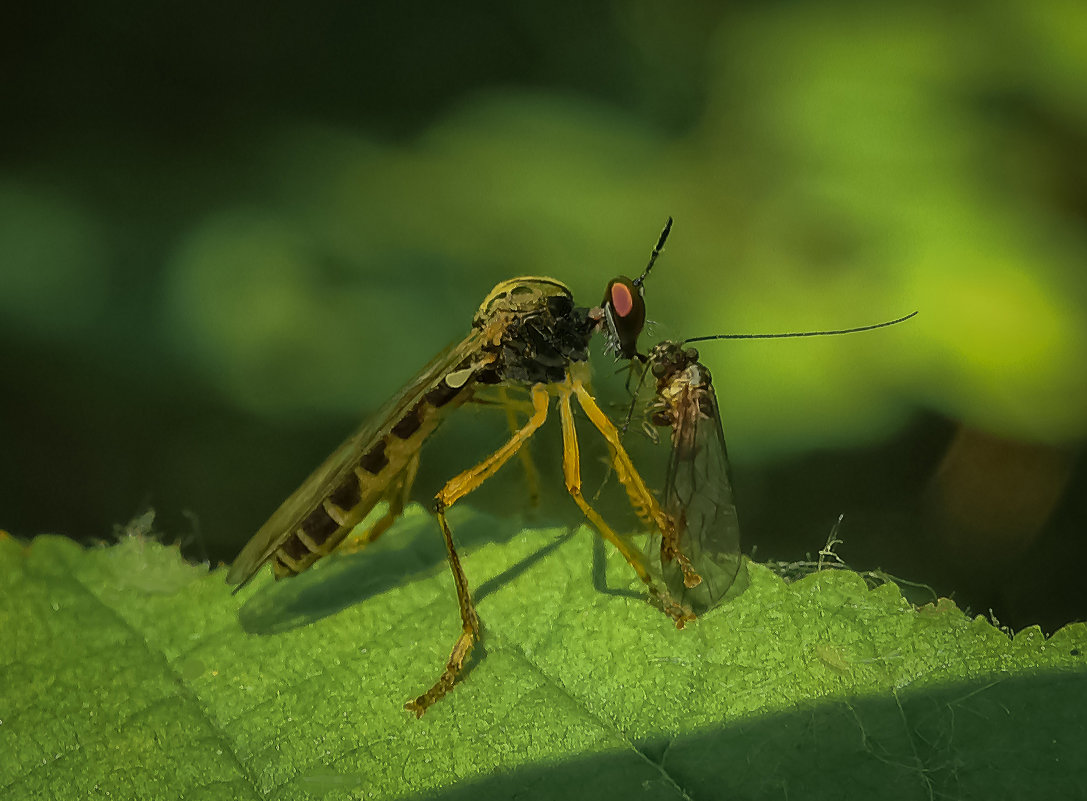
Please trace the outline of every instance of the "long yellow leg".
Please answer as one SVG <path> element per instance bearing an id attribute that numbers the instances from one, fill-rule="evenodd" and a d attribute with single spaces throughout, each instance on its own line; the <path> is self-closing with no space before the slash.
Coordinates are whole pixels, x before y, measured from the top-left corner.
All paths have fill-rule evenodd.
<path id="1" fill-rule="evenodd" d="M 436 497 L 436 501 L 447 508 L 477 488 L 485 481 L 495 474 L 524 444 L 546 420 L 550 395 L 545 385 L 537 384 L 531 389 L 533 412 L 526 424 L 514 433 L 508 442 L 473 468 L 463 472 L 449 481 Z"/>
<path id="2" fill-rule="evenodd" d="M 531 416 L 534 410 L 531 401 L 516 400 L 510 397 L 509 390 L 506 386 L 499 386 L 491 393 L 476 393 L 472 399 L 472 403 L 483 406 L 500 406 L 505 413 L 510 433 L 516 433 L 520 427 L 517 417 L 519 412 Z M 539 502 L 539 476 L 529 449 L 524 447 L 517 452 L 525 474 L 526 486 L 529 497 L 529 505 L 535 507 Z"/>
<path id="3" fill-rule="evenodd" d="M 480 621 L 471 598 L 467 580 L 457 554 L 443 508 L 438 506 L 438 522 L 447 548 L 448 556 L 455 583 L 462 620 L 462 633 L 455 642 L 444 670 L 432 687 L 421 695 L 405 703 L 405 708 L 419 717 L 434 703 L 446 695 L 453 687 L 457 677 L 462 670 L 481 634 Z"/>
<path id="4" fill-rule="evenodd" d="M 684 575 L 684 583 L 689 589 L 698 586 L 702 580 L 680 548 L 677 524 L 660 507 L 654 495 L 649 491 L 622 444 L 617 430 L 579 380 L 574 378 L 571 383 L 583 410 L 612 448 L 614 468 L 619 479 L 626 489 L 633 504 L 650 520 L 655 523 L 662 536 L 661 554 L 664 561 L 677 560 Z"/>
<path id="5" fill-rule="evenodd" d="M 670 597 L 668 593 L 655 585 L 642 560 L 640 554 L 629 547 L 607 524 L 600 515 L 585 499 L 581 491 L 579 448 L 569 395 L 581 384 L 568 382 L 560 389 L 559 406 L 563 438 L 563 468 L 567 491 L 604 538 L 614 545 L 634 569 L 639 577 L 647 586 L 653 598 L 664 612 L 674 619 L 677 628 L 682 628 L 687 621 L 695 619 L 693 613 Z"/>
<path id="6" fill-rule="evenodd" d="M 532 387 L 533 414 L 524 426 L 514 433 L 508 442 L 476 466 L 451 479 L 436 496 L 435 507 L 439 525 L 445 542 L 456 588 L 462 621 L 462 632 L 455 643 L 444 671 L 432 687 L 423 694 L 405 704 L 405 708 L 420 716 L 434 703 L 450 691 L 481 635 L 480 621 L 471 598 L 467 580 L 454 544 L 446 517 L 446 509 L 478 487 L 506 463 L 547 419 L 549 393 L 543 384 Z"/>
<path id="7" fill-rule="evenodd" d="M 647 584 L 652 584 L 652 579 L 639 554 L 628 546 L 607 524 L 600 515 L 584 498 L 581 489 L 579 444 L 570 404 L 570 389 L 559 394 L 559 407 L 563 441 L 563 469 L 566 489 L 583 512 L 605 539 L 614 545 L 635 570 L 641 580 Z"/>
<path id="8" fill-rule="evenodd" d="M 572 387 L 583 410 L 611 446 L 613 466 L 618 477 L 636 510 L 645 518 L 656 525 L 662 536 L 661 549 L 662 562 L 677 561 L 683 573 L 685 587 L 692 588 L 698 586 L 702 580 L 680 548 L 678 523 L 664 512 L 634 466 L 622 443 L 617 429 L 602 411 L 579 379 L 571 378 Z"/>
<path id="9" fill-rule="evenodd" d="M 539 477 L 530 450 L 526 447 L 518 450 L 518 456 L 525 474 L 526 484 L 528 491 L 530 506 L 535 507 L 539 504 Z M 503 387 L 499 387 L 499 401 L 505 412 L 510 432 L 515 433 L 518 429 L 518 422 L 516 413 L 518 404 L 510 399 L 507 390 Z"/>

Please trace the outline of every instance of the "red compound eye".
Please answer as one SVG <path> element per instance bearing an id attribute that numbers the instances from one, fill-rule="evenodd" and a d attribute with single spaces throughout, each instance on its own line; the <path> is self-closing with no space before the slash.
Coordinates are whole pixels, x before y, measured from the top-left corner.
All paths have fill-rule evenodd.
<path id="1" fill-rule="evenodd" d="M 635 297 L 632 293 L 630 287 L 623 283 L 617 282 L 613 282 L 610 287 L 610 292 L 612 307 L 616 315 L 623 318 L 629 316 L 634 307 L 635 301 Z"/>
<path id="2" fill-rule="evenodd" d="M 638 352 L 637 339 L 644 327 L 646 314 L 642 291 L 643 284 L 664 246 L 673 222 L 670 216 L 651 254 L 645 269 L 637 279 L 632 280 L 625 276 L 620 276 L 609 282 L 600 309 L 593 311 L 597 320 L 602 316 L 606 325 L 605 333 L 613 350 L 622 359 L 638 359 L 645 363 L 646 356 Z"/>
<path id="3" fill-rule="evenodd" d="M 629 359 L 634 358 L 638 355 L 637 340 L 644 326 L 645 320 L 645 307 L 640 287 L 626 276 L 619 276 L 608 283 L 602 305 L 607 325 L 607 333 L 613 346 L 620 358 Z"/>

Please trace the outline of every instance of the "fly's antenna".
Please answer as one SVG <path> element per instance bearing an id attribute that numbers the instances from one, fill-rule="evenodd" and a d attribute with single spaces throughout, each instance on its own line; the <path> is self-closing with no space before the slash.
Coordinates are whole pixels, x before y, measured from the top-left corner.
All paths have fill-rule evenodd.
<path id="1" fill-rule="evenodd" d="M 684 344 L 695 342 L 718 340 L 753 339 L 788 338 L 824 336 L 855 333 L 887 327 L 901 323 L 916 316 L 918 311 L 914 312 L 893 320 L 854 328 L 818 331 L 794 332 L 759 334 L 723 334 L 695 337 L 684 340 Z"/>
<path id="2" fill-rule="evenodd" d="M 647 266 L 639 277 L 633 280 L 633 285 L 640 289 L 648 276 L 658 257 L 662 252 L 673 223 L 673 218 L 669 216 L 656 245 L 651 253 Z"/>

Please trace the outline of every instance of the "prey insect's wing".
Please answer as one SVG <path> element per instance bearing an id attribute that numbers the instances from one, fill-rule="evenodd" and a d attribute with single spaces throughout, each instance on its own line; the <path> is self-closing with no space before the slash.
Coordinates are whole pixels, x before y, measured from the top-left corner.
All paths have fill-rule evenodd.
<path id="1" fill-rule="evenodd" d="M 461 342 L 445 349 L 432 360 L 374 415 L 365 422 L 324 461 L 279 507 L 245 546 L 232 565 L 227 576 L 227 584 L 244 584 L 265 564 L 299 527 L 308 515 L 321 506 L 331 493 L 344 482 L 363 456 L 369 453 L 435 384 L 479 349 L 480 333 L 474 331 Z M 374 480 L 390 483 L 399 471 L 391 469 L 382 477 L 375 476 Z M 355 507 L 355 511 L 361 518 L 371 509 Z M 328 551 L 339 541 L 326 543 Z M 347 534 L 346 529 L 338 536 L 341 541 Z"/>
<path id="2" fill-rule="evenodd" d="M 688 397 L 680 398 L 674 408 L 676 413 L 671 430 L 672 440 L 664 488 L 663 507 L 678 525 L 680 549 L 703 580 L 694 588 L 685 588 L 681 569 L 674 562 L 663 566 L 666 585 L 675 596 L 698 611 L 712 607 L 726 594 L 735 581 L 741 566 L 739 523 L 733 499 L 730 469 L 718 406 L 712 384 L 707 381 L 703 386 L 687 385 L 684 390 Z"/>

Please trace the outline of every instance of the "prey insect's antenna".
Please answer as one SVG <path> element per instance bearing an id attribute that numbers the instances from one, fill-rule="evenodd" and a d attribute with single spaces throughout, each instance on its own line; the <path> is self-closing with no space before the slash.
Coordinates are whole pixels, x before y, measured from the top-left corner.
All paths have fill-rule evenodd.
<path id="1" fill-rule="evenodd" d="M 662 251 L 671 229 L 673 222 L 673 218 L 669 216 L 656 245 L 651 253 L 648 263 L 642 274 L 632 282 L 634 286 L 640 289 Z"/>
<path id="2" fill-rule="evenodd" d="M 789 338 L 825 336 L 854 333 L 884 328 L 904 322 L 918 315 L 918 310 L 896 319 L 875 324 L 845 329 L 815 331 L 755 334 L 723 334 L 694 337 L 683 340 L 681 344 L 686 345 L 691 343 L 718 340 Z M 641 372 L 637 385 L 632 392 L 632 402 L 620 430 L 625 433 L 633 417 L 638 395 L 650 371 L 646 369 Z M 660 248 L 660 242 L 655 250 L 646 271 L 639 280 L 644 279 Z M 634 358 L 646 365 L 650 359 L 635 351 Z M 670 226 L 671 218 L 661 237 L 661 243 L 665 239 Z"/>
<path id="3" fill-rule="evenodd" d="M 695 342 L 718 340 L 787 338 L 824 336 L 855 333 L 887 327 L 901 323 L 918 315 L 918 310 L 911 313 L 896 319 L 876 324 L 852 328 L 820 331 L 796 332 L 757 334 L 723 334 L 694 337 L 684 340 L 684 344 Z"/>

